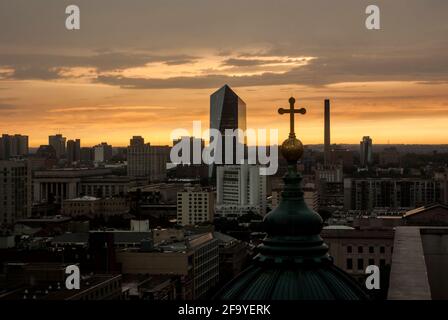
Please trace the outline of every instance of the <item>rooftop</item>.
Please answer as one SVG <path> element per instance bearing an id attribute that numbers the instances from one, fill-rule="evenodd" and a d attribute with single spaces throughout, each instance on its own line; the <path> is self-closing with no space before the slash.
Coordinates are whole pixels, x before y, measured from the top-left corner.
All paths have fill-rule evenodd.
<path id="1" fill-rule="evenodd" d="M 448 268 L 448 227 L 434 227 L 404 226 L 396 228 L 394 243 L 394 249 L 392 258 L 390 280 L 388 295 L 388 300 L 413 300 L 448 299 L 448 279 L 444 271 Z"/>
<path id="2" fill-rule="evenodd" d="M 433 209 L 438 208 L 443 208 L 448 210 L 448 206 L 443 204 L 438 203 L 434 203 L 432 204 L 416 208 L 412 210 L 406 212 L 403 217 L 407 217 L 420 213 Z"/>

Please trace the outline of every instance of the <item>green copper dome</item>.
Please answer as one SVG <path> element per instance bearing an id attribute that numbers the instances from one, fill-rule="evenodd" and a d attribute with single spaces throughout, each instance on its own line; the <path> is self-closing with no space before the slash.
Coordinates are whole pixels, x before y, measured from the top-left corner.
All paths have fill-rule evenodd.
<path id="1" fill-rule="evenodd" d="M 364 300 L 369 298 L 356 281 L 343 271 L 334 265 L 332 259 L 328 253 L 328 247 L 320 236 L 323 225 L 321 217 L 306 205 L 301 187 L 301 176 L 297 171 L 297 162 L 303 153 L 303 144 L 295 138 L 293 113 L 305 113 L 304 109 L 294 110 L 295 99 L 290 98 L 290 109 L 280 109 L 279 113 L 291 113 L 291 131 L 288 139 L 282 144 L 281 152 L 288 161 L 288 171 L 284 178 L 285 186 L 280 203 L 277 207 L 265 217 L 264 224 L 267 235 L 263 242 L 257 249 L 258 253 L 254 259 L 252 265 L 230 282 L 214 297 L 218 300 Z"/>

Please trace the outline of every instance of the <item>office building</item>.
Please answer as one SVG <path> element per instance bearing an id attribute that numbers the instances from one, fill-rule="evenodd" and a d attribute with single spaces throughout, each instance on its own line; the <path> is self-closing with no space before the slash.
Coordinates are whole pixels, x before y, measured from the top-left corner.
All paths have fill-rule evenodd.
<path id="1" fill-rule="evenodd" d="M 81 159 L 81 152 L 80 139 L 75 139 L 77 140 L 68 140 L 67 143 L 67 160 L 69 164 L 71 164 L 75 162 L 79 162 Z"/>
<path id="2" fill-rule="evenodd" d="M 336 266 L 358 279 L 362 280 L 365 279 L 365 270 L 368 265 L 376 265 L 381 268 L 391 265 L 391 260 L 393 249 L 394 233 L 392 228 L 374 229 L 363 229 L 361 230 L 346 226 L 337 226 L 325 226 L 321 234 L 323 238 L 328 245 L 330 254 L 333 259 Z"/>
<path id="3" fill-rule="evenodd" d="M 59 203 L 63 200 L 76 198 L 81 195 L 82 183 L 85 179 L 95 177 L 97 178 L 111 175 L 112 171 L 109 169 L 96 168 L 98 169 L 65 169 L 43 170 L 35 171 L 33 174 L 33 202 L 38 203 L 48 202 L 50 200 Z"/>
<path id="4" fill-rule="evenodd" d="M 41 170 L 45 170 L 53 168 L 58 162 L 58 158 L 57 158 L 55 149 L 49 145 L 41 145 L 37 150 L 35 154 L 31 154 L 28 158 L 29 163 L 32 171 Z"/>
<path id="5" fill-rule="evenodd" d="M 135 136 L 130 140 L 130 144 L 127 151 L 127 172 L 128 176 L 137 177 L 149 177 L 151 172 L 151 167 L 150 160 L 151 156 L 150 149 L 150 144 L 148 143 L 145 144 L 144 139 L 140 136 Z"/>
<path id="6" fill-rule="evenodd" d="M 13 135 L 3 134 L 0 138 L 0 160 L 7 160 L 13 157 L 24 156 L 28 155 L 29 151 L 28 140 L 28 136 L 17 134 Z"/>
<path id="7" fill-rule="evenodd" d="M 316 170 L 315 171 L 316 179 L 317 181 L 324 180 L 327 182 L 338 182 L 342 183 L 343 181 L 343 169 L 341 165 L 332 165 L 330 166 L 317 166 Z"/>
<path id="8" fill-rule="evenodd" d="M 98 198 L 90 196 L 85 196 L 77 198 L 64 200 L 62 202 L 62 214 L 66 216 L 74 217 L 79 216 L 85 216 L 93 218 L 98 216 L 107 217 L 115 215 L 122 215 L 128 213 L 130 206 L 128 200 L 124 197 L 102 198 Z"/>
<path id="9" fill-rule="evenodd" d="M 199 223 L 213 221 L 214 211 L 215 195 L 212 191 L 198 187 L 186 187 L 184 190 L 177 193 L 177 224 L 182 225 L 195 225 Z"/>
<path id="10" fill-rule="evenodd" d="M 360 143 L 360 166 L 364 168 L 369 166 L 373 164 L 373 160 L 372 139 L 368 136 L 364 136 L 362 141 Z"/>
<path id="11" fill-rule="evenodd" d="M 0 160 L 0 225 L 13 225 L 17 220 L 29 217 L 31 214 L 31 171 L 29 166 L 26 161 L 10 161 Z"/>
<path id="12" fill-rule="evenodd" d="M 66 138 L 64 137 L 60 134 L 55 134 L 57 135 L 53 135 L 49 136 L 49 145 L 53 147 L 56 153 L 56 155 L 58 159 L 65 155 L 66 151 Z"/>
<path id="13" fill-rule="evenodd" d="M 403 208 L 414 208 L 430 204 L 436 202 L 443 202 L 443 189 L 440 181 L 431 179 L 413 178 L 346 178 L 344 181 L 344 205 L 346 210 L 358 210 L 370 212 L 375 209 L 384 208 L 394 209 Z"/>
<path id="14" fill-rule="evenodd" d="M 245 133 L 246 129 L 246 103 L 227 85 L 224 86 L 212 94 L 210 98 L 210 129 L 218 130 L 221 134 L 223 143 L 226 139 L 225 129 L 235 131 L 233 130 L 240 129 Z M 244 137 L 239 137 L 239 141 L 234 141 L 236 140 L 227 134 L 227 138 L 233 139 L 233 144 L 231 149 L 233 150 L 233 164 L 237 164 L 237 150 L 239 147 L 237 143 L 243 144 L 243 150 L 245 153 L 245 142 Z M 218 154 L 213 155 L 215 162 L 223 161 L 221 163 L 225 163 L 225 146 L 222 142 L 222 149 L 217 151 Z M 211 164 L 209 172 L 210 177 L 214 176 L 215 170 L 215 166 Z"/>
<path id="15" fill-rule="evenodd" d="M 109 161 L 112 157 L 112 146 L 107 144 L 106 142 L 102 142 L 102 143 L 93 147 L 94 161 L 94 162 L 99 163 L 103 163 Z"/>
<path id="16" fill-rule="evenodd" d="M 162 181 L 166 179 L 166 166 L 169 161 L 170 151 L 170 146 L 151 146 L 149 142 L 145 144 L 144 138 L 140 136 L 135 136 L 130 140 L 130 144 L 127 150 L 127 172 L 128 176 L 137 177 L 145 177 L 154 182 L 158 181 Z"/>
<path id="17" fill-rule="evenodd" d="M 329 159 L 329 164 L 334 165 L 342 165 L 343 169 L 346 170 L 350 170 L 353 168 L 354 164 L 354 158 L 353 151 L 347 148 L 341 147 L 342 146 L 333 145 L 330 150 Z"/>
<path id="18" fill-rule="evenodd" d="M 165 241 L 165 243 L 153 246 L 149 245 L 144 245 L 139 249 L 130 248 L 121 250 L 117 252 L 117 262 L 121 264 L 123 274 L 171 275 L 179 278 L 180 282 L 178 295 L 183 299 L 190 300 L 203 298 L 209 290 L 215 287 L 219 280 L 219 242 L 214 237 L 212 233 L 203 233 L 205 234 L 194 235 L 186 238 L 182 241 Z"/>
<path id="19" fill-rule="evenodd" d="M 217 190 L 216 217 L 236 218 L 244 214 L 251 213 L 256 213 L 265 216 L 267 204 L 267 183 L 266 176 L 260 174 L 260 166 L 244 164 L 242 165 L 226 165 L 217 167 Z"/>

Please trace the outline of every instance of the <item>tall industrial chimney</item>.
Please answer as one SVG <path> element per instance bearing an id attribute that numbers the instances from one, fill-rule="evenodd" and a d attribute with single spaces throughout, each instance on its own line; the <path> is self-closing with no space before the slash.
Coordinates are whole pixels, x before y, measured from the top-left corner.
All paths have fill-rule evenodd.
<path id="1" fill-rule="evenodd" d="M 325 121 L 324 128 L 324 164 L 327 165 L 330 163 L 330 111 L 330 101 L 329 99 L 325 99 L 324 114 Z"/>

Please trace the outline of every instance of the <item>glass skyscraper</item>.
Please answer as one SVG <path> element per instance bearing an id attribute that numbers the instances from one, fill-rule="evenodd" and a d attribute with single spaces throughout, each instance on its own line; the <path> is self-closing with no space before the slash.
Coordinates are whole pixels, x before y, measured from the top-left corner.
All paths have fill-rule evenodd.
<path id="1" fill-rule="evenodd" d="M 225 85 L 212 94 L 210 98 L 210 129 L 216 129 L 222 134 L 222 161 L 225 162 L 225 151 L 226 129 L 234 130 L 239 129 L 245 132 L 246 130 L 246 103 L 227 85 Z M 236 164 L 237 146 L 238 141 L 234 139 L 232 148 L 233 150 L 233 164 Z M 211 164 L 209 173 L 210 177 L 214 176 L 215 166 Z M 244 141 L 245 141 L 244 136 L 239 139 L 244 145 L 244 154 L 246 147 Z"/>

